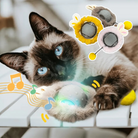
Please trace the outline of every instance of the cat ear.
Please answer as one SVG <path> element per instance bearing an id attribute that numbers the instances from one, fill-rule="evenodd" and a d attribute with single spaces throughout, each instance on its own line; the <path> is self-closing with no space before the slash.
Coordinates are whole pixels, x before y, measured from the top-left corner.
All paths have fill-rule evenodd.
<path id="1" fill-rule="evenodd" d="M 23 67 L 24 69 L 24 65 L 27 60 L 27 58 L 28 52 L 25 52 L 21 53 L 7 53 L 0 55 L 0 62 L 4 64 L 10 68 L 11 68 L 18 71 L 22 73 L 24 72 Z"/>
<path id="2" fill-rule="evenodd" d="M 31 27 L 34 33 L 37 40 L 42 40 L 45 32 L 48 31 L 49 28 L 53 26 L 46 20 L 46 19 L 42 17 L 38 14 L 34 12 L 31 12 L 29 16 L 29 19 Z"/>

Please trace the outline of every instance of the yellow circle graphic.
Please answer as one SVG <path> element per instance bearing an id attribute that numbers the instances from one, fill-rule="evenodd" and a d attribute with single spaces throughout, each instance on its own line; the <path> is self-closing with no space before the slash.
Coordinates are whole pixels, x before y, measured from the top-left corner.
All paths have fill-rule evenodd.
<path id="1" fill-rule="evenodd" d="M 90 53 L 89 56 L 90 61 L 91 60 L 95 60 L 96 58 L 96 54 L 94 53 Z"/>

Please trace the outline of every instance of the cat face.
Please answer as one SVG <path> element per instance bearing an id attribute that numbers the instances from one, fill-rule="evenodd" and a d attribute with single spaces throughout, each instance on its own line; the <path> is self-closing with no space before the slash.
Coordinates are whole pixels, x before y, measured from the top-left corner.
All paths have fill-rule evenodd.
<path id="1" fill-rule="evenodd" d="M 46 85 L 46 86 L 59 81 L 71 80 L 74 78 L 76 71 L 76 60 L 79 55 L 80 49 L 78 45 L 74 39 L 63 32 L 59 30 L 53 26 L 45 19 L 36 13 L 32 12 L 29 17 L 31 27 L 33 31 L 35 36 L 35 40 L 31 43 L 30 48 L 29 50 L 21 53 L 6 53 L 1 55 L 0 57 L 0 61 L 7 66 L 18 71 L 22 73 L 27 77 L 30 82 L 39 86 Z"/>

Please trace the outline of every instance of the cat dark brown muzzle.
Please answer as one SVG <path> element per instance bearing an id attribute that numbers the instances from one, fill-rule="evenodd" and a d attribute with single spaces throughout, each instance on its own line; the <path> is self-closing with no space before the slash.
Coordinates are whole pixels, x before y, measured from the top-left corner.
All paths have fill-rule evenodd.
<path id="1" fill-rule="evenodd" d="M 58 75 L 59 78 L 65 80 L 73 80 L 74 76 L 71 72 L 71 69 L 60 65 L 57 65 L 56 68 Z"/>
<path id="2" fill-rule="evenodd" d="M 56 69 L 57 71 L 59 76 L 65 76 L 66 72 L 66 68 L 62 66 L 58 65 L 57 64 Z"/>

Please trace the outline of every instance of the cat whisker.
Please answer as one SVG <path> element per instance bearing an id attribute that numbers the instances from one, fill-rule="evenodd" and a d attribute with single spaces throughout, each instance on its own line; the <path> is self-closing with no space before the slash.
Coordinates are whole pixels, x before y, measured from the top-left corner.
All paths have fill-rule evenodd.
<path id="1" fill-rule="evenodd" d="M 86 57 L 78 60 L 75 60 L 73 64 L 75 64 L 71 67 L 73 67 L 77 64 L 80 65 L 78 64 L 82 63 L 82 65 L 89 63 L 91 61 L 85 61 L 87 60 L 84 61 L 85 58 L 86 60 Z"/>
<path id="2" fill-rule="evenodd" d="M 88 57 L 84 57 L 80 58 L 74 61 L 77 62 L 82 61 L 83 60 L 87 58 Z"/>
<path id="3" fill-rule="evenodd" d="M 81 60 L 78 64 L 78 62 L 73 65 L 72 67 L 76 66 L 77 63 L 78 66 L 81 65 L 81 62 L 83 67 L 83 65 L 87 65 L 89 62 L 82 63 L 82 62 Z"/>

